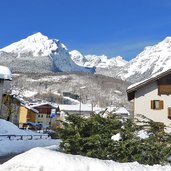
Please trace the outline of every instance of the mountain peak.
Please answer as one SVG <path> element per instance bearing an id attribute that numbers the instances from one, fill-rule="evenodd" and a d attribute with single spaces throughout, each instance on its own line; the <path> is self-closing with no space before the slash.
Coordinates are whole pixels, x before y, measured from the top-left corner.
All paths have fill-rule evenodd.
<path id="1" fill-rule="evenodd" d="M 38 40 L 48 40 L 48 37 L 42 34 L 41 32 L 38 32 L 34 34 L 27 37 L 26 39 L 33 40 L 33 41 Z"/>
<path id="2" fill-rule="evenodd" d="M 165 38 L 162 42 L 167 43 L 171 43 L 171 36 L 169 36 Z"/>
<path id="3" fill-rule="evenodd" d="M 46 36 L 45 37 L 42 33 L 38 32 L 39 33 L 36 33 L 27 37 L 26 38 L 12 44 L 1 49 L 0 50 L 8 53 L 17 53 L 19 58 L 20 54 L 26 53 L 30 53 L 30 51 L 33 55 L 34 56 L 48 56 L 53 52 L 51 51 L 56 51 L 58 47 L 57 44 L 58 42 L 56 40 L 50 39 Z"/>
<path id="4" fill-rule="evenodd" d="M 30 65 L 34 65 L 29 61 L 35 61 L 35 64 L 39 65 L 40 63 L 44 64 L 45 61 L 49 64 L 48 67 L 50 66 L 50 63 L 53 64 L 52 70 L 56 71 L 75 72 L 95 72 L 95 68 L 88 68 L 82 67 L 77 65 L 72 61 L 71 56 L 68 51 L 64 44 L 60 43 L 60 41 L 55 39 L 49 39 L 46 35 L 45 37 L 42 33 L 38 32 L 23 39 L 8 46 L 3 48 L 4 49 L 0 49 L 0 52 L 12 53 L 14 54 L 8 54 L 12 57 L 18 58 L 17 60 L 22 62 L 22 64 L 24 60 L 26 63 L 30 62 Z M 31 67 L 33 66 L 29 66 L 27 67 Z"/>
<path id="5" fill-rule="evenodd" d="M 72 56 L 84 56 L 77 50 L 73 50 L 69 52 Z"/>
<path id="6" fill-rule="evenodd" d="M 167 68 L 171 68 L 171 37 L 166 37 L 165 39 L 156 44 L 152 46 L 145 47 L 143 51 L 130 61 L 126 68 L 120 73 L 119 72 L 119 76 L 123 79 L 128 79 L 129 77 L 129 81 L 135 82 L 136 79 L 136 81 L 140 81 L 143 79 L 147 79 L 145 78 L 151 77 L 151 75 L 155 74 Z"/>

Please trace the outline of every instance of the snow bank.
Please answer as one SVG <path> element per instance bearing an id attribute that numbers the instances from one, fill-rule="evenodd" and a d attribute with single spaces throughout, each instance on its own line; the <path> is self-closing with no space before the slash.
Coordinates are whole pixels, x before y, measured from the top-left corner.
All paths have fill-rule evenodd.
<path id="1" fill-rule="evenodd" d="M 17 127 L 17 126 L 12 123 L 2 119 L 0 119 L 0 135 L 40 135 L 40 134 L 30 130 L 22 130 Z"/>
<path id="2" fill-rule="evenodd" d="M 60 140 L 54 140 L 47 136 L 49 135 L 45 134 L 39 133 L 33 131 L 27 130 L 22 130 L 12 123 L 5 120 L 0 119 L 0 156 L 3 156 L 11 154 L 17 154 L 31 149 L 32 148 L 39 147 L 43 147 L 51 145 L 58 145 L 59 147 Z M 15 136 L 17 135 L 29 135 L 27 136 L 23 136 L 23 138 L 21 141 L 21 136 Z M 8 138 L 8 135 L 15 135 L 11 137 L 11 139 Z M 40 137 L 41 135 L 41 139 Z"/>
<path id="3" fill-rule="evenodd" d="M 58 145 L 58 147 L 60 142 L 59 140 L 47 139 L 35 139 L 31 140 L 4 140 L 0 141 L 0 156 L 4 156 L 12 154 L 18 154 L 26 151 L 36 147 L 44 147 L 52 145 Z"/>
<path id="4" fill-rule="evenodd" d="M 119 163 L 107 160 L 102 160 L 96 159 L 80 156 L 61 153 L 53 150 L 41 148 L 36 148 L 29 151 L 19 155 L 13 158 L 7 162 L 0 166 L 0 171 L 41 171 L 58 171 L 96 171 L 94 170 L 101 171 L 169 171 L 171 170 L 171 166 L 163 166 L 157 165 L 151 166 L 145 165 L 141 165 L 136 162 L 132 163 Z"/>

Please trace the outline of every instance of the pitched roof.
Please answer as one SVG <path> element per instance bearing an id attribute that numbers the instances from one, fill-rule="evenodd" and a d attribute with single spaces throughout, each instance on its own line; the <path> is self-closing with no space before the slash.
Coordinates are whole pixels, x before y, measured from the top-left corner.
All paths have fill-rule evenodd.
<path id="1" fill-rule="evenodd" d="M 130 100 L 134 99 L 134 95 L 135 91 L 146 85 L 155 81 L 163 77 L 169 75 L 167 74 L 171 74 L 171 68 L 166 70 L 165 70 L 157 73 L 153 75 L 149 78 L 134 84 L 130 85 L 127 89 L 128 100 Z"/>
<path id="2" fill-rule="evenodd" d="M 120 114 L 126 114 L 130 115 L 130 114 L 127 110 L 126 108 L 122 107 L 121 107 L 115 111 L 117 112 L 115 113 Z"/>
<path id="3" fill-rule="evenodd" d="M 39 113 L 39 111 L 33 108 L 26 104 L 21 104 L 21 105 L 30 110 L 31 110 L 36 113 Z"/>
<path id="4" fill-rule="evenodd" d="M 48 105 L 52 107 L 53 108 L 58 108 L 58 105 L 54 103 L 53 104 L 49 102 L 40 102 L 42 103 L 37 103 L 29 104 L 32 108 L 39 107 L 39 106 Z"/>

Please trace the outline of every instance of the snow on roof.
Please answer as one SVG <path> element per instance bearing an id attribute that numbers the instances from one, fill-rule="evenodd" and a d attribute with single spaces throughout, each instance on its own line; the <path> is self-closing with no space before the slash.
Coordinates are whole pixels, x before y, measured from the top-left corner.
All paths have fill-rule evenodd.
<path id="1" fill-rule="evenodd" d="M 23 104 L 21 105 L 30 110 L 31 110 L 36 113 L 38 113 L 40 112 L 27 104 Z"/>
<path id="2" fill-rule="evenodd" d="M 128 171 L 169 171 L 171 170 L 171 166 L 169 165 L 164 166 L 158 165 L 148 166 L 150 165 L 142 165 L 137 162 L 125 163 L 121 163 L 115 162 L 111 160 L 102 160 L 94 158 L 86 157 L 78 155 L 65 154 L 61 152 L 58 152 L 54 149 L 42 148 L 38 147 L 30 150 L 15 157 L 5 163 L 1 165 L 0 166 L 0 170 L 9 171 L 34 170 L 34 171 L 38 170 L 51 171 L 55 170 L 66 171 L 93 171 L 97 170 L 102 171 L 119 171 L 123 170 Z"/>
<path id="3" fill-rule="evenodd" d="M 170 72 L 171 74 L 171 68 L 169 69 L 166 68 L 166 69 L 160 72 L 154 74 L 149 78 L 141 81 L 137 83 L 131 85 L 127 88 L 127 92 L 131 92 L 138 88 L 143 86 L 143 85 L 147 84 L 152 81 L 154 81 L 169 74 Z"/>
<path id="4" fill-rule="evenodd" d="M 80 111 L 80 104 L 73 105 L 59 104 L 59 106 L 60 110 L 67 111 Z M 94 112 L 95 111 L 97 111 L 101 109 L 98 107 L 93 107 L 93 109 L 91 104 L 82 104 L 81 102 L 81 111 L 92 112 L 92 108 Z"/>
<path id="5" fill-rule="evenodd" d="M 126 108 L 122 107 L 121 107 L 115 111 L 117 112 L 115 113 L 120 114 L 126 114 L 130 115 L 130 114 L 127 110 Z"/>
<path id="6" fill-rule="evenodd" d="M 107 107 L 107 112 L 112 112 L 116 110 L 116 107 L 114 106 L 107 106 L 106 109 Z M 102 109 L 105 110 L 105 109 L 106 108 Z"/>
<path id="7" fill-rule="evenodd" d="M 67 111 L 80 111 L 80 104 L 73 105 L 59 104 L 59 106 L 60 110 Z M 92 111 L 92 107 L 91 104 L 81 104 L 81 111 Z"/>
<path id="8" fill-rule="evenodd" d="M 63 98 L 72 102 L 73 103 L 79 104 L 80 102 L 80 101 L 69 97 L 63 96 Z"/>
<path id="9" fill-rule="evenodd" d="M 49 105 L 54 108 L 58 108 L 58 105 L 56 103 L 44 102 L 39 102 L 37 103 L 32 103 L 28 104 L 31 105 L 29 106 L 33 108 L 45 105 Z"/>
<path id="10" fill-rule="evenodd" d="M 12 80 L 12 76 L 11 72 L 8 67 L 4 66 L 1 66 L 0 64 L 0 79 L 8 80 Z"/>

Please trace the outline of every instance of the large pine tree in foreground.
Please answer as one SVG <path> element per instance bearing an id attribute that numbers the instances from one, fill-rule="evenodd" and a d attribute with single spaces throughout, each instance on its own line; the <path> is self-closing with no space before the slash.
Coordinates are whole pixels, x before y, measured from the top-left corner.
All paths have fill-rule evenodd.
<path id="1" fill-rule="evenodd" d="M 164 132 L 164 125 L 160 123 L 154 122 L 152 120 L 146 119 L 146 121 L 139 123 L 133 119 L 129 119 L 125 121 L 120 120 L 117 116 L 110 115 L 106 118 L 104 118 L 99 115 L 92 115 L 88 118 L 84 118 L 80 116 L 76 115 L 68 115 L 66 122 L 64 122 L 63 128 L 58 129 L 59 136 L 62 140 L 60 146 L 63 151 L 67 153 L 75 154 L 80 155 L 102 159 L 108 159 L 120 162 L 130 162 L 137 161 L 142 164 L 163 164 L 167 162 L 167 158 L 171 155 L 171 135 Z M 145 139 L 138 135 L 138 133 L 144 129 L 148 136 Z M 110 138 L 114 135 L 120 136 L 119 139 L 114 139 Z"/>

